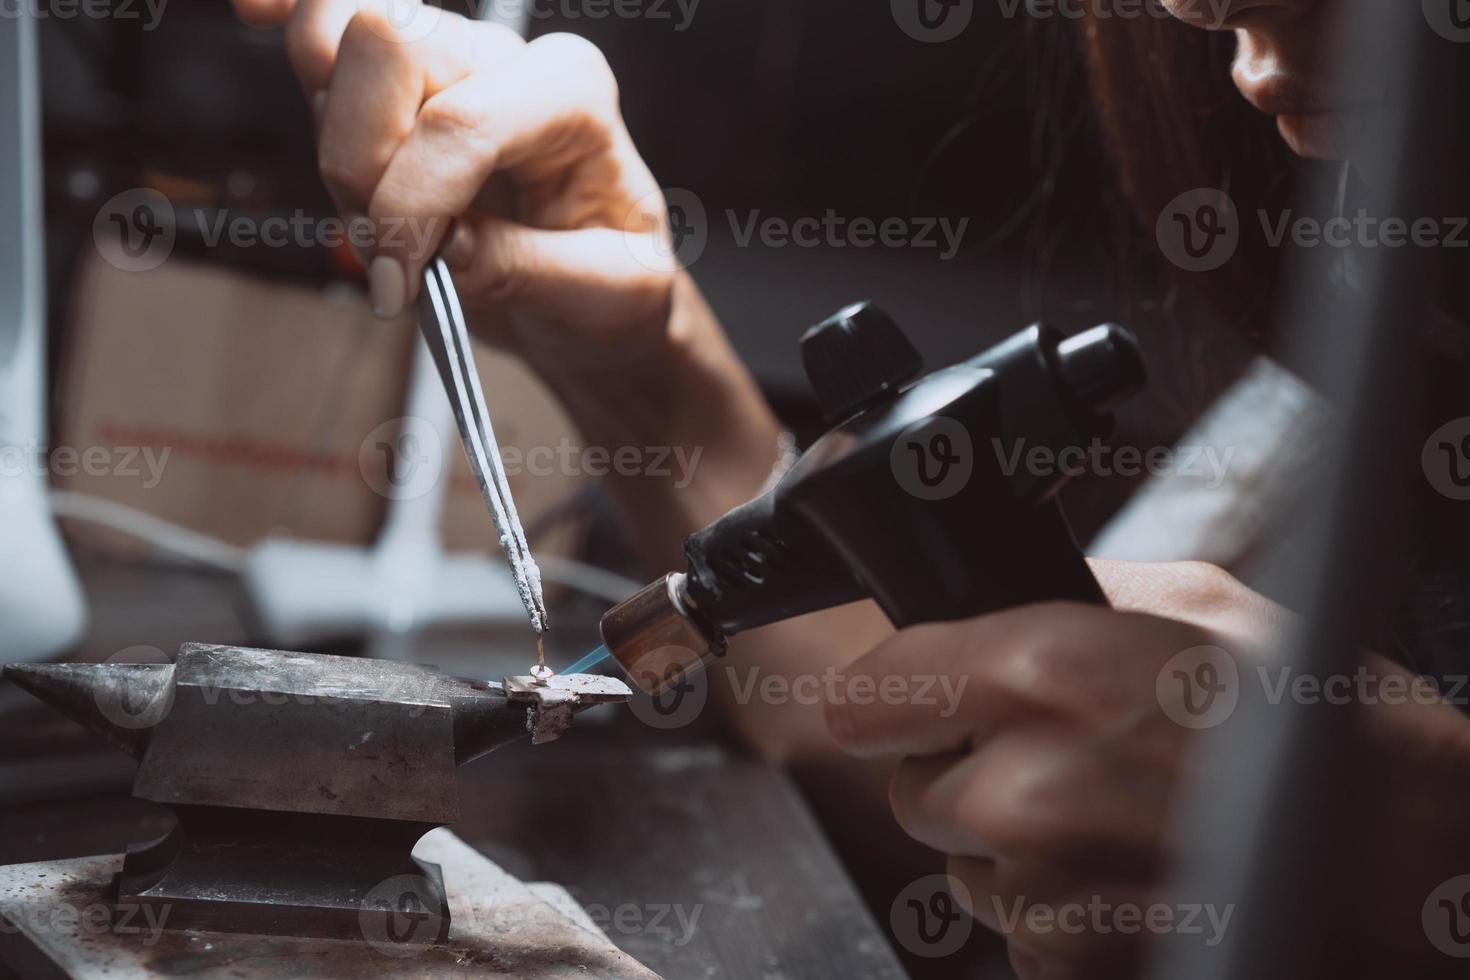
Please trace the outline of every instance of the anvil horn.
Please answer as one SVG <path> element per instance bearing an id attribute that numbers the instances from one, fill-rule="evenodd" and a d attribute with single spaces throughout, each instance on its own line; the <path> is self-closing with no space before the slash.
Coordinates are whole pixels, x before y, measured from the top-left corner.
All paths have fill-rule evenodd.
<path id="1" fill-rule="evenodd" d="M 137 759 L 141 759 L 156 724 L 167 714 L 171 699 L 174 664 L 26 664 L 7 664 L 2 671 L 4 677 Z"/>

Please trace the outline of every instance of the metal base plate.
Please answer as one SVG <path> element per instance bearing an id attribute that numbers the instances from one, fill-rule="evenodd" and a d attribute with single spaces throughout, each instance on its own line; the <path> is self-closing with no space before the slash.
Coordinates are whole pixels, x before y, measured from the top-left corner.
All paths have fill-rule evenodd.
<path id="1" fill-rule="evenodd" d="M 414 857 L 441 865 L 454 919 L 448 941 L 413 935 L 414 919 L 405 916 L 400 935 L 389 929 L 353 942 L 159 929 L 158 915 L 115 921 L 107 897 L 109 881 L 121 869 L 122 854 L 0 867 L 0 962 L 25 978 L 107 978 L 111 980 L 159 980 L 178 977 L 242 980 L 353 980 L 366 976 L 428 979 L 509 976 L 530 980 L 597 977 L 601 980 L 659 980 L 656 975 L 616 948 L 568 898 L 559 901 L 545 886 L 529 886 L 514 878 L 442 828 L 425 836 L 414 850 Z M 386 882 L 374 900 L 391 907 L 400 883 Z"/>

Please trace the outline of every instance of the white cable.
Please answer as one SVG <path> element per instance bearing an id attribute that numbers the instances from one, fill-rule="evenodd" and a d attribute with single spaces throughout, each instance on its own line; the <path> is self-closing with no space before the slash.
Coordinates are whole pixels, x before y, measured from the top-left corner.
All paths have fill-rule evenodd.
<path id="1" fill-rule="evenodd" d="M 133 507 L 90 495 L 68 491 L 52 490 L 49 495 L 52 511 L 58 516 L 106 527 L 149 544 L 166 556 L 237 574 L 243 570 L 247 553 L 245 549 L 167 521 Z"/>
<path id="2" fill-rule="evenodd" d="M 151 545 L 162 555 L 236 574 L 241 573 L 245 567 L 249 550 L 170 522 L 130 506 L 89 495 L 70 491 L 52 490 L 49 497 L 54 515 L 109 528 Z M 541 559 L 544 576 L 548 581 L 614 604 L 636 592 L 643 584 L 628 577 L 575 559 L 548 555 Z M 487 564 L 500 565 L 499 560 L 486 556 L 481 559 Z"/>
<path id="3" fill-rule="evenodd" d="M 617 604 L 641 589 L 643 584 L 620 574 L 578 560 L 552 555 L 543 555 L 538 559 L 545 579 L 550 582 L 567 587 L 612 604 Z"/>

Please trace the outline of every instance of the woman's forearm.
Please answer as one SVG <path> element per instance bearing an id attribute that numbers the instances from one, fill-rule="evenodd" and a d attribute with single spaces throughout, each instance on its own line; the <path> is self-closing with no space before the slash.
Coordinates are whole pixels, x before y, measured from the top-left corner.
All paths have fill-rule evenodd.
<path id="1" fill-rule="evenodd" d="M 663 454 L 667 464 L 654 472 L 612 471 L 603 484 L 625 522 L 637 550 L 652 572 L 680 567 L 680 545 L 685 537 L 757 494 L 778 458 L 779 422 L 721 330 L 712 312 L 686 273 L 676 282 L 669 328 L 660 349 L 624 369 L 554 379 L 551 384 L 588 443 L 612 452 L 631 446 L 647 459 L 651 448 Z"/>

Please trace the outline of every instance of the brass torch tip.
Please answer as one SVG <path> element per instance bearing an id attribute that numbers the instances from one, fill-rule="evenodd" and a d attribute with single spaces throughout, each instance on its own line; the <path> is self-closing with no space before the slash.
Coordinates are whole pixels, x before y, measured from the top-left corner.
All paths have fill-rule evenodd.
<path id="1" fill-rule="evenodd" d="M 724 652 L 724 640 L 709 637 L 689 615 L 689 601 L 685 591 L 686 577 L 683 573 L 671 573 L 647 586 L 603 615 L 600 626 L 605 645 L 622 667 L 633 684 L 650 695 L 656 695 L 681 680 L 700 671 Z"/>

